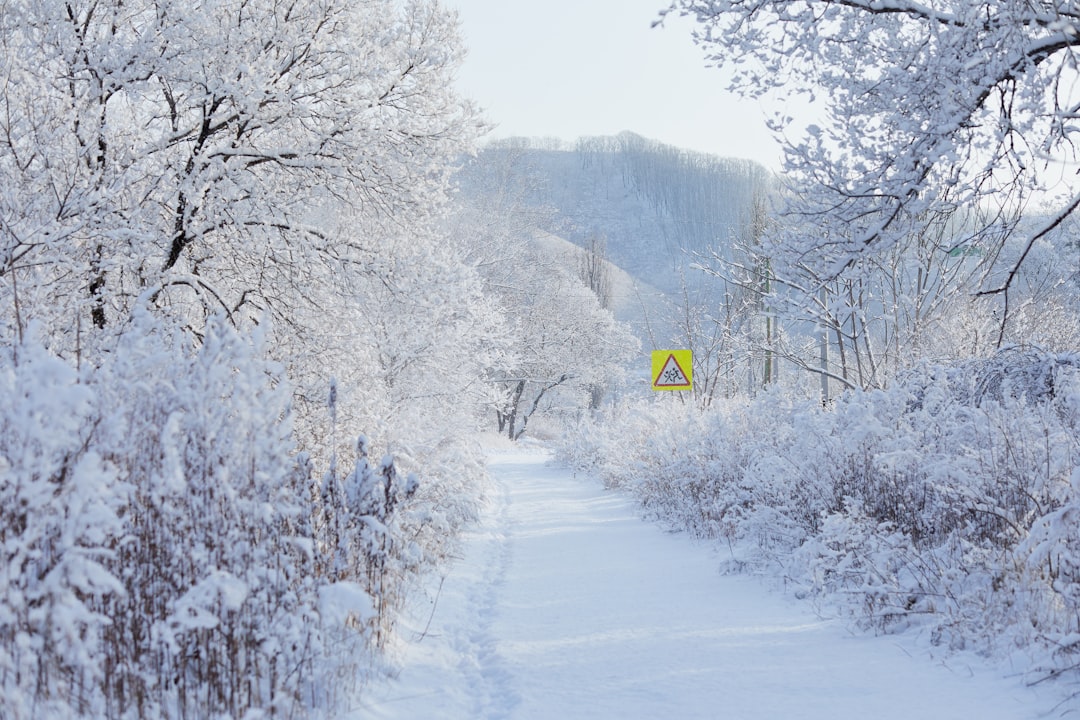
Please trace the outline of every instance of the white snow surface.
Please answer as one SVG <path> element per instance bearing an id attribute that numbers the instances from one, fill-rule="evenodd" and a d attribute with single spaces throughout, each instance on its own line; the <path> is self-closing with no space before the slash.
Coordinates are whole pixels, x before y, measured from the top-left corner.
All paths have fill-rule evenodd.
<path id="1" fill-rule="evenodd" d="M 1053 689 L 1027 686 L 1020 674 L 969 655 L 935 655 L 915 637 L 855 635 L 837 621 L 821 619 L 806 605 L 758 578 L 720 574 L 717 549 L 642 520 L 632 498 L 552 463 L 548 453 L 527 448 L 493 453 L 489 459 L 494 485 L 486 512 L 464 540 L 460 559 L 417 598 L 391 652 L 400 666 L 398 676 L 369 691 L 349 719 L 567 719 L 572 718 L 671 719 L 942 720 L 970 717 L 982 720 L 1014 720 L 1072 715 L 1079 708 L 1061 704 Z"/>

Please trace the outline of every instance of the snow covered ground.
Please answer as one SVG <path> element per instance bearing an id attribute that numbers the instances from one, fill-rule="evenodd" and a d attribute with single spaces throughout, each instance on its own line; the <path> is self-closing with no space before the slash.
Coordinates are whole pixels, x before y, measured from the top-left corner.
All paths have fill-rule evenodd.
<path id="1" fill-rule="evenodd" d="M 464 541 L 461 559 L 418 600 L 395 652 L 402 668 L 399 677 L 370 691 L 348 720 L 592 718 L 655 719 L 953 720 L 966 717 L 1001 720 L 1080 716 L 1080 702 L 1061 703 L 1060 688 L 1027 686 L 1020 675 L 969 656 L 934 657 L 915 638 L 853 635 L 836 622 L 817 618 L 808 607 L 752 578 L 720 575 L 714 549 L 640 520 L 632 499 L 553 464 L 543 451 L 520 449 L 491 455 L 495 487 L 487 513 Z"/>

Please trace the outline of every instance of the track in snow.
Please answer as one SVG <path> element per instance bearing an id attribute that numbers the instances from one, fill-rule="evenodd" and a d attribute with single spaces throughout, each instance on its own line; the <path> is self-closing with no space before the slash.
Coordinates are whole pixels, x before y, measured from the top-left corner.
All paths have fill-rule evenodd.
<path id="1" fill-rule="evenodd" d="M 804 605 L 771 591 L 752 578 L 719 575 L 715 553 L 702 544 L 641 521 L 631 499 L 548 463 L 547 454 L 526 451 L 495 454 L 489 460 L 496 487 L 487 514 L 465 540 L 463 556 L 415 607 L 414 629 L 402 628 L 401 677 L 373 690 L 354 717 L 394 719 L 654 719 L 951 720 L 968 716 L 986 720 L 1020 720 L 1069 714 L 1080 709 L 1058 706 L 1025 684 L 963 657 L 935 660 L 909 640 L 850 635 L 837 623 L 816 618 Z"/>

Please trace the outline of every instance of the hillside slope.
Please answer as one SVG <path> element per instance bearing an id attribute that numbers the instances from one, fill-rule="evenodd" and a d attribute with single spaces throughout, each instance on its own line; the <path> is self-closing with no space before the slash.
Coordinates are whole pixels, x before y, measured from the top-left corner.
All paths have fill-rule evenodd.
<path id="1" fill-rule="evenodd" d="M 669 322 L 674 309 L 671 299 L 661 290 L 634 276 L 609 260 L 606 264 L 611 286 L 611 304 L 609 308 L 616 319 L 631 326 L 638 337 L 645 341 L 653 340 L 662 345 L 668 341 L 671 331 Z M 584 260 L 585 250 L 567 239 L 538 229 L 534 235 L 533 242 L 541 252 L 568 267 L 578 267 Z"/>
<path id="2" fill-rule="evenodd" d="M 685 283 L 697 292 L 703 284 L 700 274 L 686 269 L 696 255 L 716 252 L 728 258 L 749 220 L 754 200 L 767 192 L 772 181 L 768 170 L 750 161 L 722 158 L 672 147 L 627 132 L 618 136 L 581 139 L 573 148 L 528 139 L 505 140 L 487 147 L 459 175 L 464 193 L 503 193 L 516 196 L 520 211 L 529 213 L 537 228 L 584 246 L 591 236 L 605 239 L 610 260 L 635 278 L 669 294 L 680 293 Z"/>

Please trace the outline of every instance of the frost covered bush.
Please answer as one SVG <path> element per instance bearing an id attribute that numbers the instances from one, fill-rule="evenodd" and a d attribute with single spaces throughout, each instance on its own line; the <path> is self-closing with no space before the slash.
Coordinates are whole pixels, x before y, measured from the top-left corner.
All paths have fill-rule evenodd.
<path id="1" fill-rule="evenodd" d="M 359 442 L 355 466 L 342 477 L 334 470 L 315 482 L 310 460 L 293 445 L 290 423 L 291 394 L 280 366 L 264 359 L 259 337 L 245 338 L 219 318 L 211 321 L 197 346 L 186 332 L 170 331 L 146 314 L 138 314 L 100 366 L 80 372 L 45 349 L 35 336 L 0 353 L 0 548 L 0 718 L 186 718 L 332 715 L 372 670 L 408 575 L 424 561 L 427 551 L 412 540 L 431 512 L 418 496 L 416 477 L 401 477 L 391 456 L 371 465 L 366 441 Z"/>
<path id="2" fill-rule="evenodd" d="M 392 623 L 390 610 L 394 607 L 406 573 L 420 564 L 423 552 L 413 541 L 402 546 L 398 506 L 414 497 L 419 485 L 416 476 L 400 477 L 391 456 L 386 457 L 375 467 L 369 463 L 367 437 L 361 436 L 357 439 L 355 468 L 342 479 L 337 476 L 335 462 L 322 480 L 317 515 L 317 551 L 319 575 L 332 581 L 356 583 L 363 594 L 373 601 L 368 614 L 350 617 L 348 622 L 362 628 L 381 645 Z"/>
<path id="3" fill-rule="evenodd" d="M 309 702 L 320 659 L 327 651 L 317 605 L 321 589 L 312 564 L 313 542 L 307 513 L 310 488 L 303 464 L 294 462 L 289 423 L 289 392 L 278 366 L 260 359 L 261 351 L 219 320 L 210 323 L 201 344 L 193 348 L 186 333 L 168 332 L 144 316 L 93 377 L 101 402 L 100 442 L 130 488 L 121 537 L 116 541 L 111 566 L 126 591 L 109 599 L 104 610 L 112 619 L 102 647 L 107 713 L 110 717 L 201 717 L 222 713 L 238 717 L 246 708 L 285 709 Z"/>
<path id="4" fill-rule="evenodd" d="M 598 473 L 609 486 L 628 487 L 636 493 L 649 514 L 704 537 L 722 537 L 733 541 L 754 536 L 756 548 L 767 554 L 789 551 L 820 525 L 820 513 L 835 501 L 821 468 L 836 461 L 836 440 L 812 424 L 801 428 L 785 419 L 798 412 L 815 412 L 804 404 L 771 394 L 768 401 L 718 400 L 712 410 L 702 411 L 661 398 L 658 402 L 613 408 L 603 418 L 585 420 L 560 452 L 573 466 Z"/>
<path id="5" fill-rule="evenodd" d="M 123 594 L 123 585 L 109 569 L 113 546 L 122 535 L 120 515 L 123 489 L 116 467 L 90 446 L 98 421 L 95 392 L 79 383 L 75 370 L 43 348 L 32 330 L 27 341 L 0 350 L 0 550 L 0 717 L 21 720 L 33 718 L 69 718 L 99 707 L 104 671 L 99 661 L 103 635 L 112 620 L 103 612 L 102 599 Z"/>
<path id="6" fill-rule="evenodd" d="M 830 408 L 795 403 L 777 393 L 763 393 L 753 400 L 730 402 L 705 413 L 661 399 L 643 407 L 625 406 L 600 422 L 585 421 L 562 452 L 572 464 L 600 473 L 609 484 L 633 489 L 649 513 L 702 536 L 728 539 L 740 562 L 781 572 L 802 594 L 870 629 L 893 630 L 917 624 L 928 629 L 935 641 L 955 647 L 1044 647 L 1057 655 L 1045 665 L 1053 671 L 1076 665 L 1080 644 L 1080 424 L 1080 372 L 1075 356 L 1011 347 L 990 358 L 946 367 L 926 366 L 898 378 L 889 389 L 845 394 Z"/>

